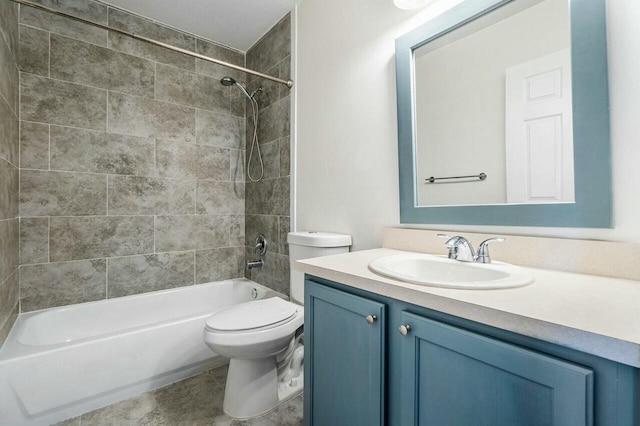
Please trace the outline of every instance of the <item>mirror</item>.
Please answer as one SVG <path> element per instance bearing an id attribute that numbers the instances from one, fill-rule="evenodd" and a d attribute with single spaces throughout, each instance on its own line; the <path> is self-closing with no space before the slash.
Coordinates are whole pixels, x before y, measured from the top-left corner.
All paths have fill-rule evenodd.
<path id="1" fill-rule="evenodd" d="M 401 223 L 425 223 L 592 227 L 611 227 L 611 198 L 605 12 L 604 0 L 468 0 L 396 40 L 396 60 L 398 107 Z"/>
<path id="2" fill-rule="evenodd" d="M 570 43 L 568 5 L 567 0 L 520 0 L 512 3 L 432 42 L 414 50 L 416 146 L 416 183 L 418 206 L 574 202 Z"/>

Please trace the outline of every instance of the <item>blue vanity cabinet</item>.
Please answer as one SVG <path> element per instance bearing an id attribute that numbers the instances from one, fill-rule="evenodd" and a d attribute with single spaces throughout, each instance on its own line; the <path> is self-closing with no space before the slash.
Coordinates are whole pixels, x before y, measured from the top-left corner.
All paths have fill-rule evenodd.
<path id="1" fill-rule="evenodd" d="M 385 304 L 317 284 L 306 280 L 305 285 L 305 425 L 384 426 L 385 391 L 386 315 Z"/>
<path id="2" fill-rule="evenodd" d="M 410 313 L 402 312 L 402 331 L 404 335 L 402 346 L 402 425 L 511 426 L 555 425 L 560 426 L 583 426 L 592 425 L 593 371 L 583 367 Z"/>
<path id="3" fill-rule="evenodd" d="M 640 426 L 640 369 L 565 347 L 489 326 L 317 277 L 307 275 L 305 281 L 305 426 L 387 425 L 392 426 L 521 426 L 538 425 L 561 426 L 585 425 L 604 426 Z M 378 317 L 370 325 L 365 318 L 373 312 Z M 400 325 L 410 326 L 404 335 L 399 332 Z"/>

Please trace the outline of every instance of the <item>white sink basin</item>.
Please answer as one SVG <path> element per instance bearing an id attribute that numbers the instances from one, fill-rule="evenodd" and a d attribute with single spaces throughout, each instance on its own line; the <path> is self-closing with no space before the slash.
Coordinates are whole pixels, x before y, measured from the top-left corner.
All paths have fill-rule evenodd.
<path id="1" fill-rule="evenodd" d="M 524 286 L 534 282 L 534 277 L 523 271 L 520 267 L 500 262 L 494 262 L 490 264 L 463 262 L 433 255 L 416 253 L 385 256 L 374 260 L 369 263 L 369 269 L 376 274 L 410 283 L 428 286 L 463 289 L 500 289 Z"/>

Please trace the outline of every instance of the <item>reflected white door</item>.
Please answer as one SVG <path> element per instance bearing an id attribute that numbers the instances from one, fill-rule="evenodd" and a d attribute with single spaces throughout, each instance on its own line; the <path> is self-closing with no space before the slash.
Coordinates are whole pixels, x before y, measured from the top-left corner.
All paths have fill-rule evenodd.
<path id="1" fill-rule="evenodd" d="M 570 53 L 567 49 L 506 69 L 506 159 L 507 203 L 538 203 L 571 202 L 575 201 L 574 188 L 571 79 Z"/>

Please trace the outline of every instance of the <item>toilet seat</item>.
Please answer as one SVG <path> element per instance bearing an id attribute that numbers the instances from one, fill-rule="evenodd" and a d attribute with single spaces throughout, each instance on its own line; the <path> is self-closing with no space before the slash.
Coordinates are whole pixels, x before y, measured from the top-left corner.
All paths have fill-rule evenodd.
<path id="1" fill-rule="evenodd" d="M 262 329 L 276 327 L 292 320 L 298 310 L 298 306 L 294 304 L 277 297 L 247 302 L 231 306 L 218 311 L 206 320 L 206 329 L 218 332 L 238 332 Z"/>
<path id="2" fill-rule="evenodd" d="M 303 307 L 279 298 L 270 298 L 243 303 L 226 308 L 215 313 L 206 320 L 204 331 L 204 342 L 218 354 L 229 358 L 246 359 L 256 359 L 277 354 L 285 349 L 297 330 L 304 324 L 304 311 Z"/>

